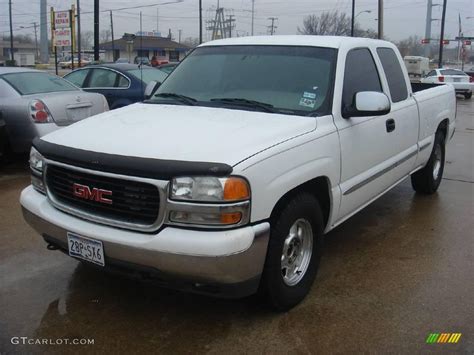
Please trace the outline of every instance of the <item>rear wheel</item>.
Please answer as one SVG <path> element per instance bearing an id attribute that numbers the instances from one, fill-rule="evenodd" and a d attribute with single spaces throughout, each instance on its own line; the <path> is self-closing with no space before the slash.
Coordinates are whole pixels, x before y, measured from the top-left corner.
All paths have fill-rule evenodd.
<path id="1" fill-rule="evenodd" d="M 288 310 L 301 302 L 308 293 L 315 278 L 318 268 L 321 255 L 323 227 L 323 217 L 318 201 L 312 194 L 302 192 L 297 195 L 271 219 L 271 233 L 265 265 L 260 288 L 267 301 L 278 310 Z"/>
<path id="2" fill-rule="evenodd" d="M 10 146 L 7 134 L 5 129 L 0 129 L 0 164 L 5 164 L 11 161 L 11 153 Z"/>
<path id="3" fill-rule="evenodd" d="M 420 170 L 411 175 L 411 180 L 412 186 L 416 192 L 424 194 L 432 194 L 436 192 L 441 182 L 444 170 L 445 158 L 445 139 L 443 134 L 439 131 L 436 134 L 432 152 L 426 166 Z"/>
<path id="4" fill-rule="evenodd" d="M 469 92 L 464 94 L 465 99 L 471 99 L 472 95 L 472 92 Z"/>

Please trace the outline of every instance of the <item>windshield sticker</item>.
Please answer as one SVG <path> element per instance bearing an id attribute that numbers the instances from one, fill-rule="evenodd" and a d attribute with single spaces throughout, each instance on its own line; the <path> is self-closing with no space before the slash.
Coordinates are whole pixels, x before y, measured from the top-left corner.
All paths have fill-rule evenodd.
<path id="1" fill-rule="evenodd" d="M 314 108 L 316 103 L 316 100 L 305 98 L 304 97 L 300 99 L 299 105 L 305 107 Z"/>
<path id="2" fill-rule="evenodd" d="M 316 98 L 316 94 L 314 93 L 308 92 L 304 92 L 303 97 L 305 98 L 314 99 Z"/>

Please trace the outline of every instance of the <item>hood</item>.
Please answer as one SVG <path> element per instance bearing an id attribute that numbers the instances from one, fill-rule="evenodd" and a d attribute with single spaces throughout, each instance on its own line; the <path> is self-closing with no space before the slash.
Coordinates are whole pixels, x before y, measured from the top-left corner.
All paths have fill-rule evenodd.
<path id="1" fill-rule="evenodd" d="M 293 116 L 250 111 L 192 106 L 147 104 L 139 103 L 94 116 L 42 137 L 47 142 L 88 151 L 125 156 L 169 160 L 224 163 L 233 166 L 245 159 L 281 142 L 316 129 L 316 120 L 312 117 Z"/>

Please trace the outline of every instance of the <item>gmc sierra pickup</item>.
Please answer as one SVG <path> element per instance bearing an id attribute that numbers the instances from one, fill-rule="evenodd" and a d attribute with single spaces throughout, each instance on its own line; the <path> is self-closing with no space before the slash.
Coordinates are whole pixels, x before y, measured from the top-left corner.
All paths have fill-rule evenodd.
<path id="1" fill-rule="evenodd" d="M 452 86 L 424 84 L 411 85 L 400 54 L 394 45 L 385 41 L 358 38 L 306 36 L 273 36 L 218 40 L 201 45 L 190 54 L 155 91 L 149 100 L 95 116 L 36 140 L 30 154 L 32 184 L 20 194 L 24 218 L 46 240 L 49 249 L 59 249 L 86 263 L 154 279 L 165 286 L 224 297 L 242 297 L 260 291 L 276 309 L 289 309 L 302 300 L 309 291 L 317 272 L 324 235 L 409 176 L 416 193 L 435 194 L 442 179 L 446 145 L 455 131 L 455 93 Z"/>

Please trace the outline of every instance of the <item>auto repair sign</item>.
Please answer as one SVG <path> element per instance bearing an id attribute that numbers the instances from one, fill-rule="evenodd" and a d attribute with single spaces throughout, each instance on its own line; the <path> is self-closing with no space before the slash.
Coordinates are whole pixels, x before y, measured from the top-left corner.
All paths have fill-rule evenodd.
<path id="1" fill-rule="evenodd" d="M 68 10 L 66 11 L 59 11 L 55 12 L 54 19 L 54 28 L 57 29 L 66 28 L 70 28 L 71 26 L 70 11 Z"/>

